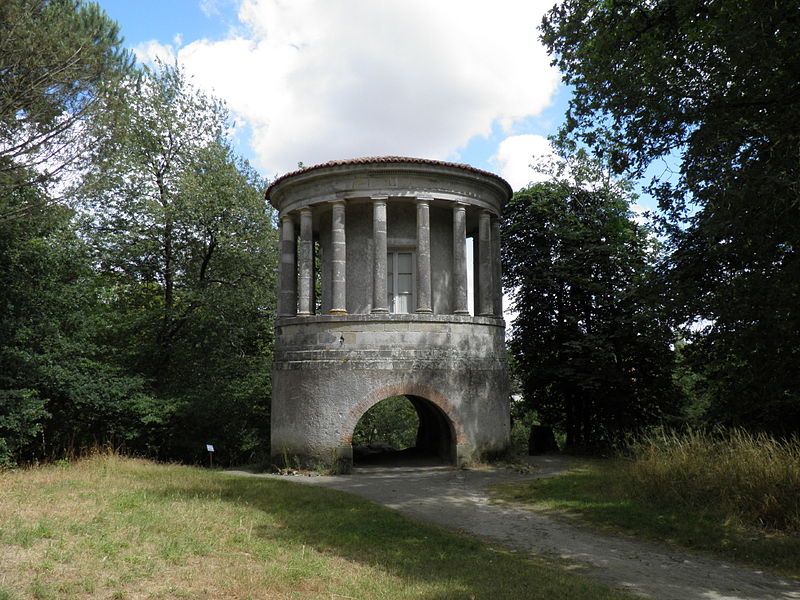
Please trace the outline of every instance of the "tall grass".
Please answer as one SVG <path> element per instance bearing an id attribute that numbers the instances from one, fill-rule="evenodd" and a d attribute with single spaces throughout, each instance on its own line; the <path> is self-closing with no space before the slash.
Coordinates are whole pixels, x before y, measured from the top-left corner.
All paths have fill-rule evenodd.
<path id="1" fill-rule="evenodd" d="M 754 434 L 738 429 L 707 432 L 695 431 L 675 432 L 660 430 L 640 438 L 630 446 L 631 459 L 624 470 L 627 493 L 652 505 L 720 515 L 731 523 L 794 534 L 800 532 L 800 441 L 796 438 L 781 441 L 764 434 Z"/>

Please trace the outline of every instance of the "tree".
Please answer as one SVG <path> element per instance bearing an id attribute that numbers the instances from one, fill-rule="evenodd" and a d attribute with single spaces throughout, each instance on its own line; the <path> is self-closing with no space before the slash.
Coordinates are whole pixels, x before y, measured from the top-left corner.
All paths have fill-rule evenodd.
<path id="1" fill-rule="evenodd" d="M 54 197 L 53 184 L 69 171 L 75 176 L 92 158 L 97 139 L 91 135 L 90 125 L 98 117 L 101 104 L 106 115 L 116 108 L 121 90 L 118 81 L 132 71 L 132 56 L 123 49 L 118 27 L 95 4 L 74 0 L 6 0 L 0 6 L 0 307 L 0 465 L 32 460 L 101 441 L 158 438 L 156 422 L 163 424 L 170 405 L 151 401 L 140 377 L 130 377 L 106 361 L 108 348 L 95 343 L 100 328 L 98 287 L 85 244 L 76 235 L 71 211 Z"/>
<path id="2" fill-rule="evenodd" d="M 108 302 L 115 319 L 107 341 L 118 346 L 120 365 L 150 381 L 155 394 L 180 405 L 172 438 L 164 441 L 162 452 L 191 461 L 207 441 L 232 460 L 240 460 L 246 452 L 266 454 L 270 385 L 271 329 L 274 306 L 275 236 L 272 211 L 263 200 L 264 183 L 247 164 L 234 156 L 225 137 L 227 114 L 220 102 L 193 88 L 179 68 L 162 64 L 155 70 L 145 70 L 137 81 L 131 81 L 128 110 L 97 126 L 106 128 L 109 144 L 82 186 L 86 231 L 95 249 L 97 263 L 107 282 Z"/>
<path id="3" fill-rule="evenodd" d="M 95 4 L 74 0 L 7 0 L 0 9 L 0 466 L 60 455 L 97 443 L 110 442 L 136 452 L 171 459 L 194 460 L 207 443 L 214 443 L 224 461 L 239 461 L 268 454 L 271 343 L 274 304 L 275 240 L 272 211 L 263 200 L 264 183 L 246 162 L 235 156 L 225 136 L 228 115 L 220 103 L 194 89 L 175 66 L 134 72 L 115 25 Z M 54 182 L 80 213 L 55 199 Z"/>
<path id="4" fill-rule="evenodd" d="M 800 161 L 800 12 L 795 4 L 733 0 L 660 0 L 649 3 L 642 0 L 568 0 L 551 10 L 543 21 L 542 37 L 574 92 L 561 141 L 565 146 L 582 142 L 607 155 L 617 171 L 639 175 L 659 160 L 680 155 L 678 177 L 654 179 L 648 187 L 660 202 L 672 251 L 663 269 L 671 285 L 676 321 L 707 326 L 686 331 L 686 358 L 702 378 L 703 393 L 711 395 L 710 419 L 783 433 L 800 431 L 800 376 L 796 367 L 800 354 Z"/>
<path id="5" fill-rule="evenodd" d="M 0 6 L 0 220 L 15 218 L 27 210 L 27 206 L 17 204 L 13 212 L 5 202 L 9 193 L 18 187 L 51 182 L 78 159 L 86 156 L 93 143 L 87 134 L 87 122 L 95 115 L 101 96 L 109 107 L 119 79 L 130 72 L 133 59 L 123 48 L 118 26 L 96 4 L 75 0 L 5 0 Z"/>
<path id="6" fill-rule="evenodd" d="M 127 375 L 108 360 L 111 348 L 98 342 L 98 333 L 105 330 L 98 278 L 91 269 L 88 250 L 77 235 L 68 209 L 48 202 L 48 197 L 34 186 L 13 188 L 6 197 L 8 207 L 27 206 L 15 219 L 0 223 L 0 391 L 0 465 L 19 463 L 78 449 L 103 441 L 130 444 L 133 449 L 144 449 L 162 434 L 170 412 L 169 403 L 155 402 L 148 394 L 141 377 Z"/>
<path id="7" fill-rule="evenodd" d="M 410 401 L 404 396 L 393 396 L 379 402 L 366 411 L 359 420 L 354 431 L 352 441 L 353 446 L 368 446 L 376 443 L 388 445 L 397 450 L 401 450 L 415 446 L 417 439 L 419 420 L 417 413 Z"/>
<path id="8" fill-rule="evenodd" d="M 661 313 L 659 299 L 650 284 L 652 243 L 647 231 L 632 221 L 625 187 L 597 178 L 601 173 L 579 154 L 573 162 L 573 182 L 562 175 L 549 182 L 535 184 L 516 193 L 503 213 L 503 246 L 504 287 L 513 294 L 513 308 L 518 314 L 512 324 L 511 349 L 515 357 L 524 399 L 543 423 L 565 432 L 567 447 L 575 450 L 607 447 L 635 429 L 658 421 L 676 412 L 678 396 L 672 382 L 671 329 Z"/>

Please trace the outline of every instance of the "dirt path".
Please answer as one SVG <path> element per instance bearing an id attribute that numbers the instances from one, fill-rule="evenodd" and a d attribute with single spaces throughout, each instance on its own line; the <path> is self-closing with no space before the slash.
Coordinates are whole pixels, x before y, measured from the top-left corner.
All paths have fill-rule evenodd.
<path id="1" fill-rule="evenodd" d="M 800 600 L 800 586 L 759 571 L 673 550 L 663 546 L 597 532 L 585 527 L 563 522 L 526 510 L 490 504 L 486 488 L 492 483 L 550 476 L 564 469 L 565 461 L 558 457 L 536 458 L 537 473 L 521 475 L 506 469 L 471 470 L 411 469 L 362 469 L 353 474 L 330 477 L 291 477 L 292 481 L 323 486 L 359 495 L 414 518 L 451 528 L 470 532 L 481 538 L 515 550 L 560 557 L 585 574 L 612 587 L 629 591 L 642 597 L 662 600 Z"/>

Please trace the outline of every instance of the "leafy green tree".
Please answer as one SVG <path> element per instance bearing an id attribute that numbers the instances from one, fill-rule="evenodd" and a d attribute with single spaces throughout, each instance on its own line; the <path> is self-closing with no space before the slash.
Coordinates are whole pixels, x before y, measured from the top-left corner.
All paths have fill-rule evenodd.
<path id="1" fill-rule="evenodd" d="M 664 275 L 670 281 L 676 318 L 696 327 L 686 332 L 685 358 L 699 376 L 699 392 L 710 399 L 709 419 L 782 433 L 800 431 L 800 373 L 797 368 L 800 344 L 800 163 L 797 159 L 800 145 L 800 15 L 795 4 L 733 0 L 660 0 L 648 3 L 642 0 L 568 0 L 553 8 L 543 21 L 543 37 L 573 94 L 562 139 L 566 145 L 581 141 L 605 153 L 618 170 L 640 175 L 663 160 L 680 163 L 675 176 L 655 178 L 649 186 L 665 213 L 672 251 Z"/>
<path id="2" fill-rule="evenodd" d="M 107 341 L 119 347 L 119 365 L 150 380 L 155 394 L 181 406 L 170 439 L 164 441 L 162 452 L 192 461 L 208 443 L 215 443 L 220 460 L 242 460 L 245 454 L 266 454 L 275 263 L 275 235 L 272 212 L 263 199 L 264 183 L 247 164 L 234 156 L 225 137 L 228 116 L 222 104 L 191 86 L 177 66 L 161 65 L 155 70 L 145 70 L 139 79 L 131 82 L 128 110 L 102 126 L 109 130 L 107 147 L 82 187 L 87 233 L 95 248 L 97 264 L 107 281 L 108 301 L 115 316 Z"/>
<path id="3" fill-rule="evenodd" d="M 19 458 L 28 450 L 35 440 L 43 431 L 43 423 L 50 415 L 45 408 L 45 403 L 34 390 L 0 390 L 0 468 L 16 466 Z"/>
<path id="4" fill-rule="evenodd" d="M 572 180 L 563 175 L 517 192 L 504 211 L 503 284 L 513 295 L 513 309 L 518 313 L 512 324 L 511 349 L 514 355 L 524 400 L 542 422 L 564 432 L 569 450 L 605 448 L 637 428 L 656 422 L 676 412 L 679 397 L 672 383 L 672 333 L 663 314 L 657 292 L 650 282 L 653 256 L 652 241 L 647 231 L 632 220 L 626 188 L 601 177 L 602 173 L 580 155 L 573 161 Z"/>
<path id="5" fill-rule="evenodd" d="M 233 461 L 267 453 L 275 257 L 273 215 L 263 199 L 263 182 L 251 168 L 233 154 L 225 136 L 228 116 L 220 103 L 192 88 L 177 67 L 162 66 L 155 71 L 134 72 L 116 26 L 95 4 L 76 0 L 9 0 L 0 5 L 0 419 L 0 464 L 11 464 L 109 442 L 149 455 L 192 460 L 208 442 L 216 444 L 223 460 Z M 60 188 L 81 212 L 82 234 L 77 235 L 75 214 L 54 197 L 52 183 L 61 182 Z M 70 189 L 60 177 L 69 171 Z"/>
<path id="6" fill-rule="evenodd" d="M 103 306 L 97 277 L 90 267 L 88 250 L 76 234 L 69 210 L 49 202 L 47 197 L 34 186 L 11 188 L 6 198 L 8 206 L 15 210 L 20 203 L 27 208 L 14 219 L 0 223 L 0 390 L 0 463 L 13 464 L 78 449 L 103 441 L 114 441 L 138 449 L 149 440 L 157 440 L 163 432 L 158 428 L 166 424 L 170 407 L 148 396 L 142 378 L 128 375 L 108 362 L 110 348 L 98 342 L 98 332 L 104 331 Z"/>
<path id="7" fill-rule="evenodd" d="M 419 423 L 419 418 L 411 402 L 404 396 L 394 396 L 383 400 L 372 407 L 361 417 L 353 433 L 353 446 L 363 446 L 376 443 L 386 444 L 398 450 L 414 447 L 416 443 Z"/>
<path id="8" fill-rule="evenodd" d="M 97 112 L 101 96 L 107 108 L 120 78 L 130 72 L 133 58 L 123 48 L 118 26 L 96 4 L 75 0 L 4 0 L 0 5 L 0 187 L 0 220 L 14 218 L 28 209 L 25 204 L 16 204 L 14 213 L 4 201 L 9 191 L 20 186 L 49 183 L 77 160 L 86 157 L 94 142 L 87 134 L 86 124 Z"/>

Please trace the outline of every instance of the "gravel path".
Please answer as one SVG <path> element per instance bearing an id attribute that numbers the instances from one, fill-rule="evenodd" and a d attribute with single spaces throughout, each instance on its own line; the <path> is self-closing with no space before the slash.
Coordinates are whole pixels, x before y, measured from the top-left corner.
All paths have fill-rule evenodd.
<path id="1" fill-rule="evenodd" d="M 487 488 L 488 484 L 550 476 L 564 470 L 566 463 L 560 456 L 535 458 L 536 473 L 522 475 L 506 469 L 468 470 L 437 469 L 363 468 L 349 475 L 310 477 L 267 476 L 327 487 L 359 495 L 414 518 L 474 534 L 479 537 L 514 550 L 560 557 L 575 569 L 609 586 L 656 600 L 800 600 L 800 585 L 788 582 L 760 571 L 670 549 L 664 546 L 601 533 L 586 527 L 556 520 L 532 511 L 489 503 Z"/>

